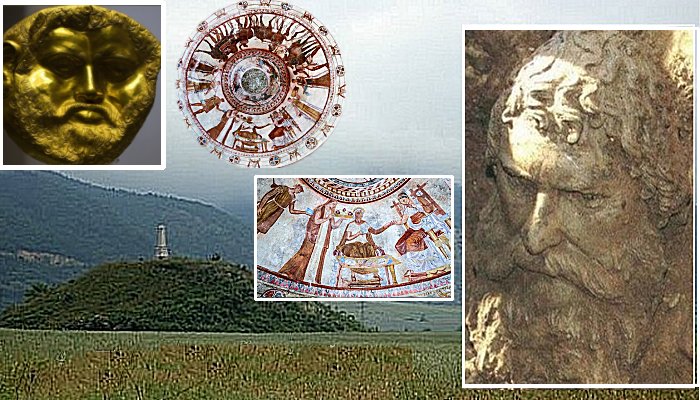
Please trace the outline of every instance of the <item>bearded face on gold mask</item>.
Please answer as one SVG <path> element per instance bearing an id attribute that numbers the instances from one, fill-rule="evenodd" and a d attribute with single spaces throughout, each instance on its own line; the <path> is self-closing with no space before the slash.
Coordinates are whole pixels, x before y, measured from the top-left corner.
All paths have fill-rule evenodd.
<path id="1" fill-rule="evenodd" d="M 154 101 L 157 77 L 160 67 L 160 46 L 155 37 L 138 23 L 121 13 L 94 6 L 64 6 L 45 9 L 28 17 L 8 30 L 4 36 L 3 88 L 4 92 L 4 121 L 8 134 L 26 153 L 43 162 L 54 164 L 108 164 L 115 160 L 130 144 L 148 115 Z"/>

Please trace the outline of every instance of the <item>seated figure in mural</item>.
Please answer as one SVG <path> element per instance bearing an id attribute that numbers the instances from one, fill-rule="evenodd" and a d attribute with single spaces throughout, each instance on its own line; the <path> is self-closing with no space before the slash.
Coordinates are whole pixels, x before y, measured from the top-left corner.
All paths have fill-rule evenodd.
<path id="1" fill-rule="evenodd" d="M 319 205 L 310 211 L 310 215 L 306 227 L 305 237 L 300 248 L 283 266 L 279 272 L 288 276 L 298 281 L 303 281 L 313 252 L 316 245 L 320 229 L 325 222 L 329 222 L 328 229 L 337 229 L 343 221 L 334 217 L 334 212 L 337 205 L 337 201 L 330 199 Z"/>
<path id="2" fill-rule="evenodd" d="M 272 143 L 274 149 L 281 148 L 293 141 L 296 135 L 295 131 L 301 132 L 301 128 L 299 126 L 284 108 L 274 111 L 269 115 L 274 127 L 267 135 Z"/>
<path id="3" fill-rule="evenodd" d="M 682 82 L 674 81 L 673 66 L 663 65 L 678 35 L 674 32 L 597 31 L 593 32 L 560 32 L 536 51 L 519 72 L 513 84 L 494 105 L 489 126 L 487 158 L 496 190 L 481 215 L 475 236 L 477 247 L 471 269 L 466 269 L 466 378 L 468 382 L 530 383 L 691 383 L 693 378 L 692 227 L 689 222 L 692 191 L 692 92 L 692 76 L 687 80 L 683 94 Z M 691 57 L 676 53 L 676 63 L 687 64 Z M 692 74 L 692 67 L 679 74 Z"/>
<path id="4" fill-rule="evenodd" d="M 305 210 L 298 210 L 293 207 L 296 200 L 296 195 L 305 191 L 300 183 L 292 187 L 275 184 L 273 179 L 272 189 L 263 195 L 263 196 L 257 204 L 257 232 L 266 234 L 286 209 L 292 214 L 304 214 Z"/>
<path id="5" fill-rule="evenodd" d="M 364 209 L 360 207 L 353 209 L 354 220 L 349 223 L 346 227 L 341 240 L 336 249 L 335 253 L 354 258 L 366 258 L 384 255 L 383 249 L 376 245 L 373 239 L 372 235 L 378 235 L 382 233 L 396 222 L 391 221 L 376 229 L 372 227 L 363 219 Z"/>
<path id="6" fill-rule="evenodd" d="M 47 8 L 32 15 L 4 31 L 4 122 L 7 133 L 23 151 L 40 161 L 53 164 L 108 164 L 114 161 L 130 144 L 143 124 L 154 102 L 157 78 L 160 68 L 160 44 L 148 30 L 124 14 L 96 6 L 63 6 Z"/>

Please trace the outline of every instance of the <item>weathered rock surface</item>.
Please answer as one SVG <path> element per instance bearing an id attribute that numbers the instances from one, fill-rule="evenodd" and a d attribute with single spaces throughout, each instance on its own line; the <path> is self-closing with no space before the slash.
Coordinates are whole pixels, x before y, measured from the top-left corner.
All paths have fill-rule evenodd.
<path id="1" fill-rule="evenodd" d="M 692 193 L 692 34 L 688 31 L 622 31 L 570 32 L 483 31 L 466 33 L 466 235 L 466 378 L 468 382 L 569 383 L 692 383 L 693 338 Z"/>

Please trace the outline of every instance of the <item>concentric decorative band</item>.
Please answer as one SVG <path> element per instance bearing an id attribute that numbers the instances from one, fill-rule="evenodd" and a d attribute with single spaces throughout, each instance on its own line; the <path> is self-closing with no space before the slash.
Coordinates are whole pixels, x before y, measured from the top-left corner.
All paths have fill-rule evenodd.
<path id="1" fill-rule="evenodd" d="M 389 196 L 397 191 L 408 182 L 411 178 L 379 178 L 346 180 L 337 178 L 305 178 L 301 180 L 315 191 L 324 196 L 338 201 L 343 203 L 354 204 L 361 204 L 373 202 Z"/>

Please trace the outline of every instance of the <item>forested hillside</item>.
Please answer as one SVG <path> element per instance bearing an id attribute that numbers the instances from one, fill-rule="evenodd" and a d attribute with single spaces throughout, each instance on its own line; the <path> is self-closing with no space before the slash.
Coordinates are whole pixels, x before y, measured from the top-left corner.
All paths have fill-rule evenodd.
<path id="1" fill-rule="evenodd" d="M 363 325 L 346 313 L 333 311 L 330 306 L 311 302 L 254 302 L 253 297 L 253 277 L 249 270 L 238 265 L 221 262 L 197 261 L 177 258 L 173 260 L 106 264 L 93 268 L 77 279 L 51 287 L 36 287 L 30 291 L 24 303 L 8 307 L 0 316 L 0 327 L 28 329 L 113 330 L 146 331 L 227 332 L 326 332 L 363 330 Z"/>

